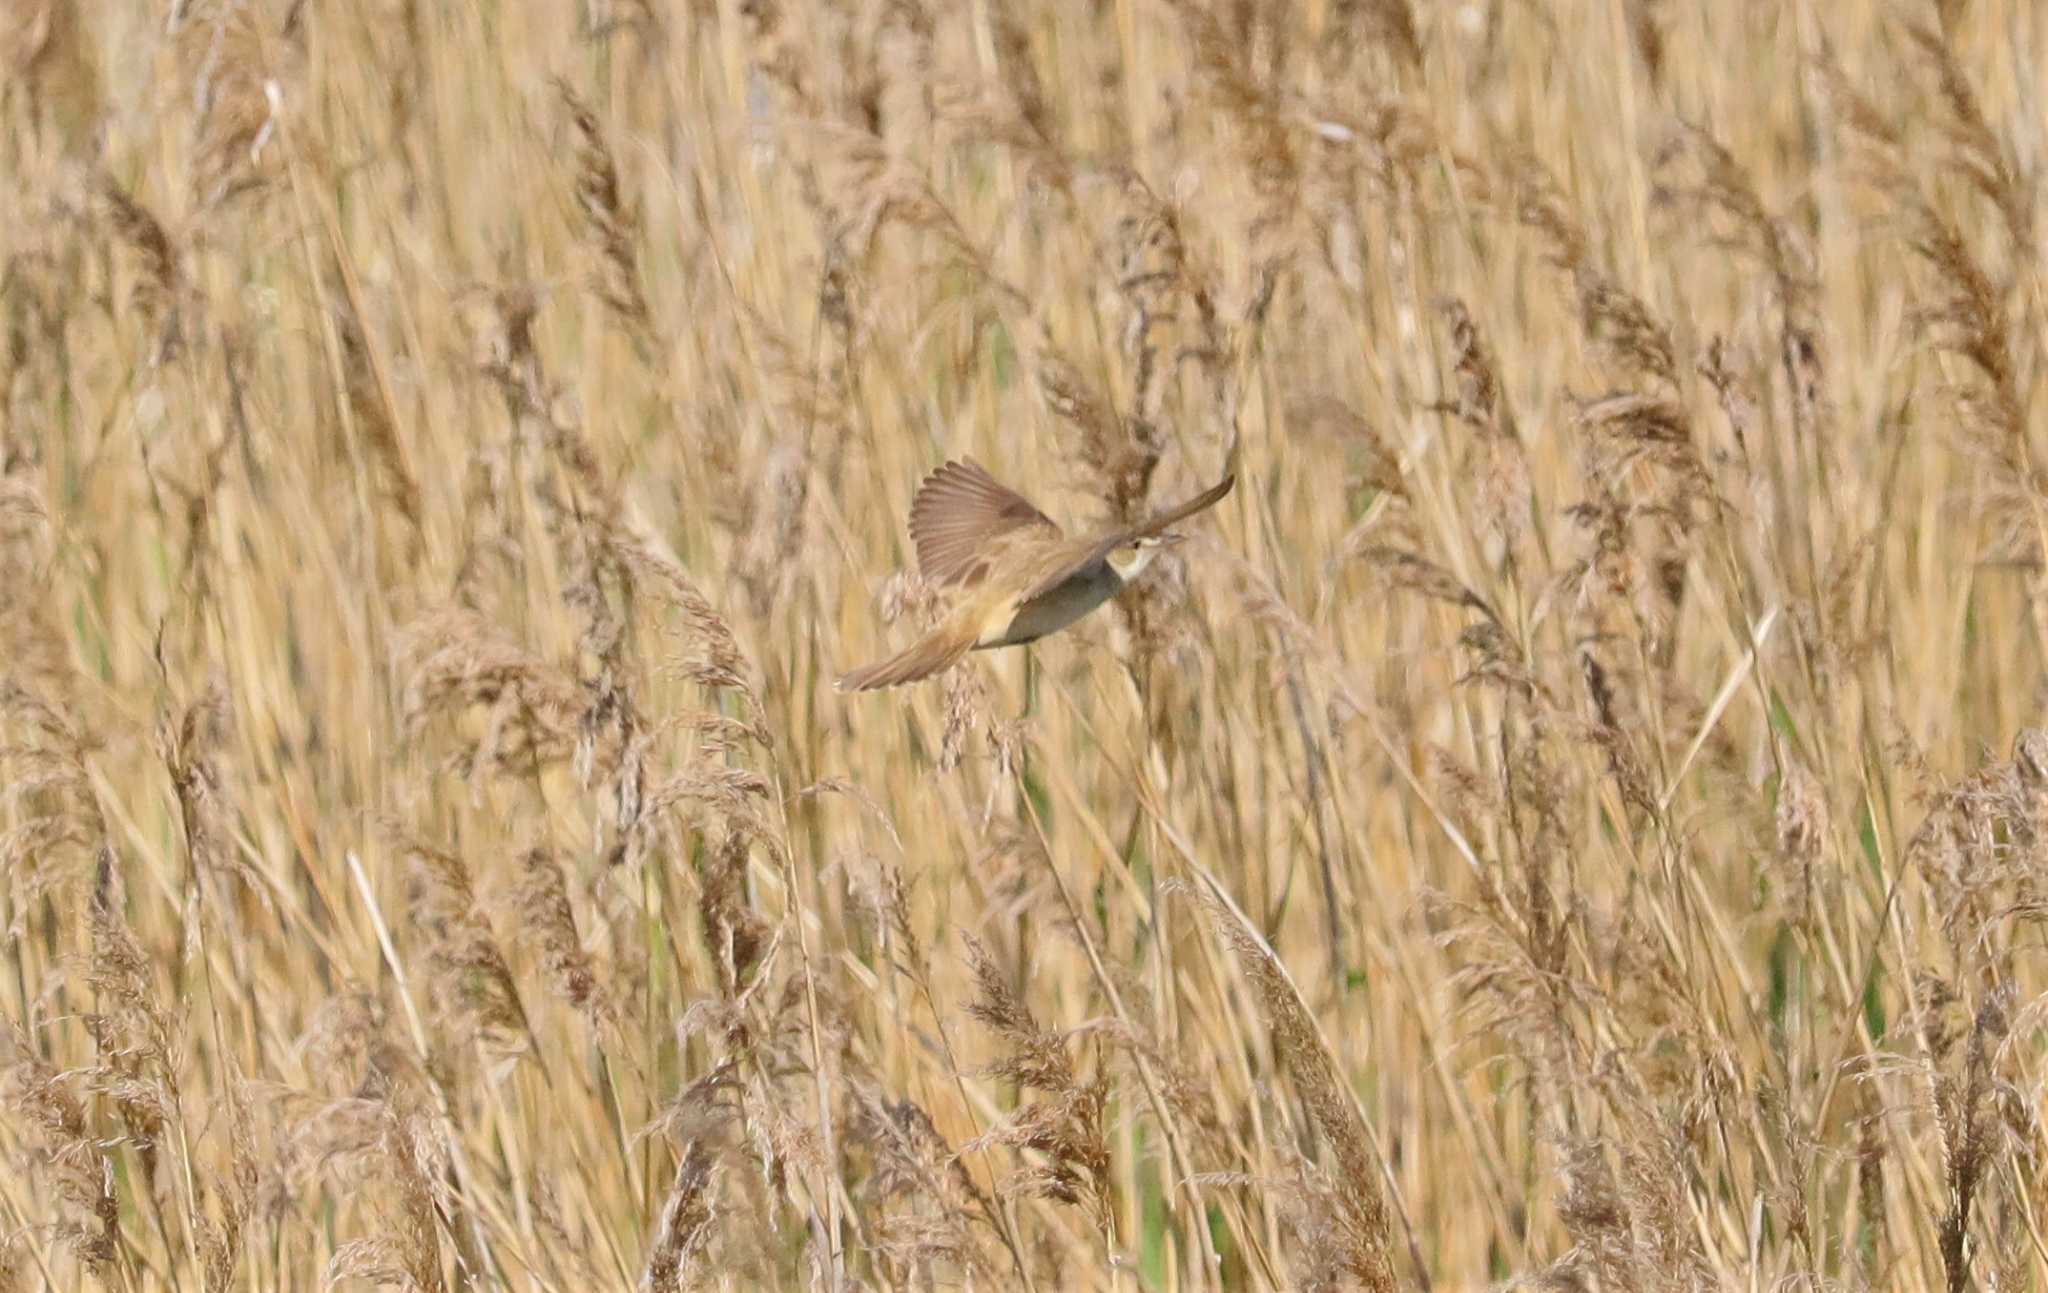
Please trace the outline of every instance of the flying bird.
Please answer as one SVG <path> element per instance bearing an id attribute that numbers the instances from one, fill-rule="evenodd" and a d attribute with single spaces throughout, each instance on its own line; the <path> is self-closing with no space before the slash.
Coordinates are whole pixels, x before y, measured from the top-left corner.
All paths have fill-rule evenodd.
<path id="1" fill-rule="evenodd" d="M 970 459 L 947 462 L 924 480 L 913 501 L 909 526 L 923 577 L 934 585 L 959 589 L 957 602 L 942 623 L 899 655 L 846 673 L 836 682 L 840 691 L 877 689 L 920 680 L 953 666 L 971 650 L 1028 643 L 1063 628 L 1095 609 L 1140 575 L 1161 547 L 1181 541 L 1168 527 L 1215 504 L 1233 489 L 1234 473 L 1196 497 L 1136 525 L 1071 538 L 1038 509 Z"/>

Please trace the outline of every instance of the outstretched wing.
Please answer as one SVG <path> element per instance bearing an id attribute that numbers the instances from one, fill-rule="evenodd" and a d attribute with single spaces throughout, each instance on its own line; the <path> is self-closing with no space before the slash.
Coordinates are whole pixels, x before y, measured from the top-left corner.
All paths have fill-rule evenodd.
<path id="1" fill-rule="evenodd" d="M 1211 507 L 1231 492 L 1235 481 L 1234 473 L 1224 477 L 1218 484 L 1172 509 L 1154 516 L 1124 532 L 1120 537 L 1126 541 L 1133 538 L 1159 534 L 1168 526 Z"/>
<path id="2" fill-rule="evenodd" d="M 1053 522 L 1028 501 L 999 482 L 971 459 L 948 462 L 925 479 L 912 503 L 910 529 L 922 574 L 929 581 L 940 584 L 973 585 L 988 577 L 994 540 L 1024 527 L 1042 527 L 1048 538 L 1057 538 L 1061 532 Z"/>
<path id="3" fill-rule="evenodd" d="M 1140 523 L 1106 535 L 1091 546 L 1060 554 L 1059 562 L 1048 569 L 1038 581 L 1026 591 L 1021 601 L 1028 602 L 1049 592 L 1079 570 L 1102 560 L 1113 550 L 1138 538 L 1156 536 L 1169 526 L 1211 507 L 1231 492 L 1235 482 L 1235 473 L 1224 477 L 1218 484 L 1180 505 L 1155 515 Z"/>

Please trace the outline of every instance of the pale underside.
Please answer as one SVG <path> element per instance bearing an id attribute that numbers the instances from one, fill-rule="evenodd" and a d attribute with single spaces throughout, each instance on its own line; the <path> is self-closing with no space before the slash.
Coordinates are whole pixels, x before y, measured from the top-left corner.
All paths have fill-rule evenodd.
<path id="1" fill-rule="evenodd" d="M 950 621 L 959 620 L 957 637 L 974 628 L 974 648 L 1022 644 L 1064 627 L 1105 602 L 1123 583 L 1107 562 L 1102 535 L 1072 539 L 1032 504 L 1000 483 L 970 459 L 946 464 L 927 479 L 912 504 L 911 529 L 922 573 L 929 582 L 963 590 Z"/>
<path id="2" fill-rule="evenodd" d="M 1044 514 L 970 460 L 947 463 L 928 477 L 913 501 L 910 526 L 921 572 L 929 582 L 958 591 L 953 609 L 938 626 L 897 657 L 853 671 L 838 681 L 842 690 L 870 689 L 914 681 L 949 667 L 973 649 L 1028 643 L 1069 625 L 1107 601 L 1141 570 L 1152 549 L 1145 543 L 1171 523 L 1215 503 L 1235 483 L 1231 477 L 1194 500 L 1140 525 L 1072 539 Z M 1121 572 L 1111 561 L 1112 553 L 1143 544 Z"/>

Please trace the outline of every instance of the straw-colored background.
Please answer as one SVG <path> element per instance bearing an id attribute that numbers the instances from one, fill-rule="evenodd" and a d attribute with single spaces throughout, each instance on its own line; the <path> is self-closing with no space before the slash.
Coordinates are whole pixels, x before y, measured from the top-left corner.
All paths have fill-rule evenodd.
<path id="1" fill-rule="evenodd" d="M 2028 2 L 1094 3 L 6 3 L 0 9 L 0 1033 L 0 1289 L 725 1289 L 1830 1288 L 2022 1288 L 2048 1274 L 2040 1114 L 2048 737 L 2026 734 L 2043 700 L 2042 11 Z M 1240 485 L 1138 589 L 1067 633 L 899 692 L 842 697 L 831 678 L 907 643 L 933 610 L 904 567 L 910 494 L 930 468 L 970 453 L 1072 527 L 1141 514 L 1237 470 Z"/>

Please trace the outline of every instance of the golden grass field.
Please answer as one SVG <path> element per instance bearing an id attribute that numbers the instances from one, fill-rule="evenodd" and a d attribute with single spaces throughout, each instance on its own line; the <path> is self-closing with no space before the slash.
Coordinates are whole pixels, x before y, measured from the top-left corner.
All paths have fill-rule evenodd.
<path id="1" fill-rule="evenodd" d="M 2048 382 L 2041 210 L 2048 10 L 2026 0 L 1741 3 L 1629 0 L 407 2 L 0 2 L 0 924 L 0 1289 L 221 1290 L 2018 1290 L 2048 1282 L 2048 730 Z M 905 516 L 926 472 L 969 454 L 1073 528 L 1134 518 L 1236 472 L 1239 487 L 1121 600 L 1066 632 L 899 691 L 842 696 L 832 679 L 907 643 L 937 610 L 914 576 Z"/>

